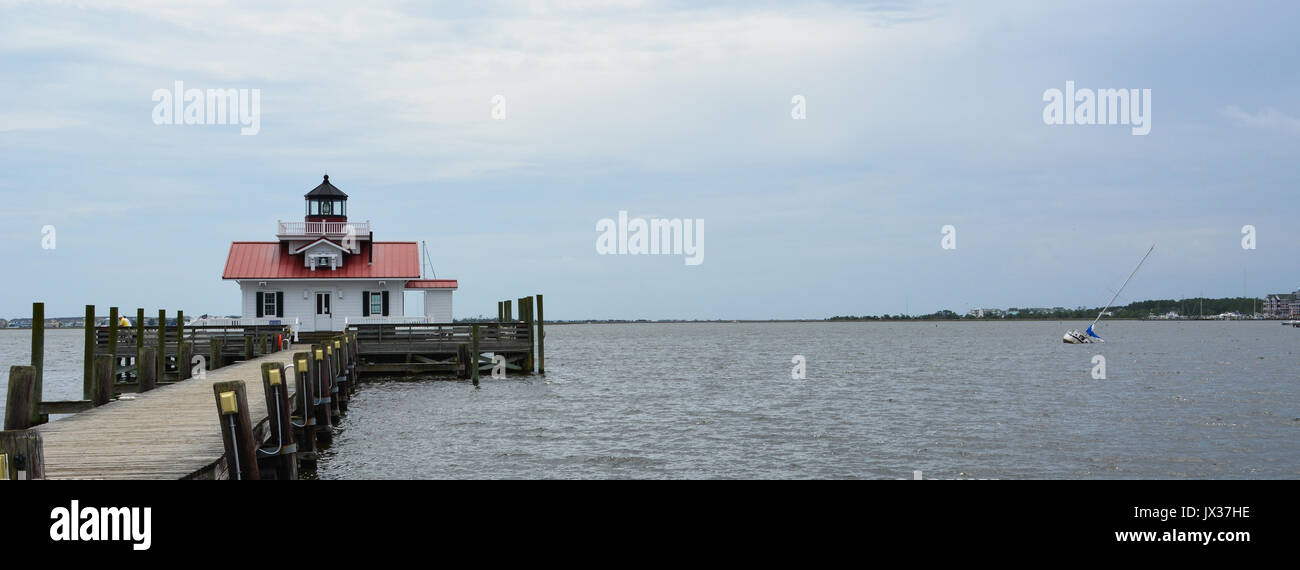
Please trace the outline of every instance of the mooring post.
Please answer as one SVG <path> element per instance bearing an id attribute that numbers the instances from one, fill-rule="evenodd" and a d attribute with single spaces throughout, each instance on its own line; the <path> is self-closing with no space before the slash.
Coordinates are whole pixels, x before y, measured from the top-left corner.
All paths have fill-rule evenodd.
<path id="1" fill-rule="evenodd" d="M 31 366 L 11 366 L 8 379 L 8 386 L 4 424 L 4 430 L 24 430 L 34 425 L 32 409 L 40 407 L 34 396 L 35 380 L 35 368 Z"/>
<path id="2" fill-rule="evenodd" d="M 113 377 L 115 361 L 111 355 L 96 355 L 94 364 L 96 385 L 92 405 L 97 407 L 109 403 L 114 394 Z"/>
<path id="3" fill-rule="evenodd" d="M 0 480 L 39 480 L 45 477 L 41 434 L 38 430 L 24 429 L 22 430 L 0 431 Z"/>
<path id="4" fill-rule="evenodd" d="M 527 364 L 525 368 L 528 374 L 533 374 L 535 370 L 536 356 L 535 344 L 534 313 L 533 298 L 530 296 L 526 298 L 527 309 L 525 315 L 525 323 L 528 330 L 529 344 L 529 351 Z"/>
<path id="5" fill-rule="evenodd" d="M 263 385 L 268 414 L 268 430 L 274 439 L 270 440 L 275 449 L 264 449 L 260 454 L 274 466 L 277 480 L 297 480 L 297 448 L 295 444 L 290 401 L 288 395 L 288 385 L 284 367 L 281 363 L 267 362 L 261 365 Z"/>
<path id="6" fill-rule="evenodd" d="M 332 442 L 332 435 L 330 411 L 330 395 L 328 377 L 328 364 L 325 358 L 324 348 L 320 345 L 312 345 L 312 358 L 310 366 L 311 374 L 315 387 L 314 391 L 316 395 L 314 408 L 316 416 L 317 441 L 326 445 Z"/>
<path id="7" fill-rule="evenodd" d="M 166 381 L 166 348 L 165 333 L 166 329 L 165 318 L 165 309 L 159 309 L 156 329 L 157 337 L 156 342 L 157 346 L 156 363 L 156 377 L 158 382 L 162 382 Z"/>
<path id="8" fill-rule="evenodd" d="M 157 361 L 154 348 L 150 347 L 142 349 L 141 357 L 137 361 L 137 378 L 138 386 L 137 391 L 142 393 L 156 388 L 158 367 L 156 365 Z"/>
<path id="9" fill-rule="evenodd" d="M 193 345 L 189 342 L 182 341 L 178 343 L 177 355 L 178 381 L 190 379 L 192 376 L 192 359 Z"/>
<path id="10" fill-rule="evenodd" d="M 504 317 L 506 322 L 513 322 L 513 312 L 512 303 L 509 299 L 504 302 Z"/>
<path id="11" fill-rule="evenodd" d="M 256 455 L 256 444 L 254 440 L 247 404 L 245 382 L 237 380 L 213 383 L 213 389 L 220 420 L 228 472 L 231 479 L 246 480 L 255 480 L 260 478 Z"/>
<path id="12" fill-rule="evenodd" d="M 475 386 L 479 386 L 479 376 L 480 372 L 479 368 L 480 346 L 480 327 L 477 323 L 472 325 L 472 333 L 471 352 L 469 361 L 471 366 L 471 377 L 472 381 Z"/>
<path id="13" fill-rule="evenodd" d="M 96 392 L 96 384 L 94 366 L 95 346 L 96 342 L 95 335 L 95 305 L 85 305 L 84 328 L 84 347 L 83 366 L 84 370 L 83 381 L 83 400 L 93 400 Z M 34 317 L 33 326 L 37 323 Z M 32 333 L 35 337 L 35 328 Z"/>
<path id="14" fill-rule="evenodd" d="M 348 408 L 348 403 L 349 399 L 348 392 L 348 386 L 346 370 L 346 352 L 344 344 L 338 336 L 331 341 L 333 346 L 336 366 L 334 372 L 336 379 L 336 396 L 340 412 L 346 412 Z"/>
<path id="15" fill-rule="evenodd" d="M 29 419 L 32 426 L 47 422 L 48 417 L 40 412 L 40 404 L 43 398 L 43 376 L 45 313 L 44 302 L 33 302 L 33 316 L 31 338 L 31 367 L 34 368 L 33 397 L 32 407 L 29 413 Z"/>
<path id="16" fill-rule="evenodd" d="M 177 350 L 178 373 L 183 367 L 188 367 L 189 365 L 188 361 L 182 363 L 180 356 L 180 347 L 185 342 L 184 337 L 184 327 L 183 323 L 184 319 L 184 312 L 178 309 L 177 314 L 176 332 Z"/>
<path id="17" fill-rule="evenodd" d="M 136 313 L 135 332 L 136 353 L 135 368 L 135 375 L 138 383 L 142 374 L 142 370 L 148 366 L 144 365 L 147 361 L 143 358 L 144 350 L 144 308 L 138 308 Z"/>
<path id="18" fill-rule="evenodd" d="M 244 360 L 252 360 L 254 356 L 253 348 L 254 342 L 253 335 L 245 332 L 244 339 L 245 343 L 244 350 L 245 356 Z"/>
<path id="19" fill-rule="evenodd" d="M 341 422 L 340 417 L 341 413 L 339 388 L 338 379 L 337 355 L 334 349 L 332 341 L 327 339 L 324 344 L 325 350 L 325 364 L 324 369 L 329 386 L 331 425 L 339 425 Z"/>
<path id="20" fill-rule="evenodd" d="M 314 468 L 316 457 L 316 447 L 315 388 L 311 373 L 311 357 L 309 352 L 299 352 L 294 354 L 296 389 L 295 399 L 299 419 L 295 421 L 294 428 L 300 431 L 296 434 L 296 441 L 300 442 L 299 458 L 305 465 Z"/>
<path id="21" fill-rule="evenodd" d="M 118 340 L 117 336 L 119 331 L 118 318 L 118 307 L 110 307 L 109 325 L 108 327 L 109 335 L 107 353 L 112 356 L 114 364 L 113 376 L 116 377 L 116 367 L 118 363 L 117 359 L 118 351 Z"/>
<path id="22" fill-rule="evenodd" d="M 211 338 L 209 346 L 209 370 L 215 370 L 223 366 L 222 359 L 222 354 L 224 346 L 224 342 L 223 338 Z"/>
<path id="23" fill-rule="evenodd" d="M 537 305 L 536 310 L 537 356 L 537 370 L 539 374 L 544 375 L 544 335 L 543 294 L 536 294 L 536 301 Z"/>

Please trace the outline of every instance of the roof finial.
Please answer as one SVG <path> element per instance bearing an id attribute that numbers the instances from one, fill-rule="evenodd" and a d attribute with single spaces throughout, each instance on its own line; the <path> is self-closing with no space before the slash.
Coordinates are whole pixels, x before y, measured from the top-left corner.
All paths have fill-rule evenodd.
<path id="1" fill-rule="evenodd" d="M 324 176 L 324 181 L 327 182 L 328 182 L 329 178 L 327 170 L 326 169 Z"/>

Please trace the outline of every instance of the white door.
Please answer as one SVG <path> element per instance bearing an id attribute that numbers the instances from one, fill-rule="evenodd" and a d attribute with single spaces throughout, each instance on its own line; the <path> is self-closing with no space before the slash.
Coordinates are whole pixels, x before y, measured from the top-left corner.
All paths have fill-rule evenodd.
<path id="1" fill-rule="evenodd" d="M 319 331 L 328 331 L 333 330 L 332 323 L 331 301 L 332 292 L 316 292 L 316 311 L 314 323 L 314 330 Z"/>

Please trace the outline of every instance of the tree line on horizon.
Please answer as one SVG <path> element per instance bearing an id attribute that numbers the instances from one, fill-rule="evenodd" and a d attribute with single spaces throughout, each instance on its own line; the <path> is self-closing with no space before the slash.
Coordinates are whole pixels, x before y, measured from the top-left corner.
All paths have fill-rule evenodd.
<path id="1" fill-rule="evenodd" d="M 1110 318 L 1144 318 L 1154 315 L 1162 315 L 1172 311 L 1184 316 L 1214 315 L 1233 312 L 1249 315 L 1255 314 L 1263 307 L 1263 299 L 1247 297 L 1221 298 L 1205 298 L 1198 297 L 1178 300 L 1169 299 L 1137 301 L 1125 306 L 1108 308 Z M 997 316 L 974 317 L 968 314 L 960 314 L 947 309 L 924 315 L 890 315 L 836 316 L 825 319 L 829 321 L 899 320 L 946 320 L 961 319 L 980 320 L 995 319 L 1012 320 L 1073 319 L 1094 318 L 1101 311 L 1102 307 L 1071 309 L 1040 309 L 1030 313 L 1028 309 L 1018 309 L 1018 314 L 1003 313 Z"/>

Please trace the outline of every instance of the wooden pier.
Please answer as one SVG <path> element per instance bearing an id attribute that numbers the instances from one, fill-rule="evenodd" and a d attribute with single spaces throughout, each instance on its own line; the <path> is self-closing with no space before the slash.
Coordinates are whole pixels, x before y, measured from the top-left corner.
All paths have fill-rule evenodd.
<path id="1" fill-rule="evenodd" d="M 110 308 L 109 327 L 94 327 L 94 306 L 87 306 L 83 400 L 44 401 L 42 397 L 44 338 L 44 304 L 33 303 L 32 365 L 10 367 L 4 431 L 0 431 L 0 479 L 298 479 L 299 468 L 314 469 L 319 450 L 329 445 L 362 375 L 420 374 L 469 379 L 477 386 L 484 370 L 494 377 L 544 372 L 541 295 L 519 299 L 519 319 L 513 318 L 510 301 L 500 302 L 497 322 L 463 324 L 355 324 L 344 331 L 300 334 L 296 345 L 286 324 L 186 326 L 180 311 L 172 327 L 161 310 L 154 325 L 146 326 L 143 308 L 131 327 L 118 327 L 118 308 Z M 51 423 L 49 414 L 75 414 Z"/>

